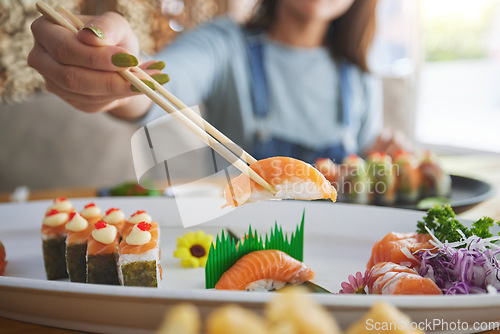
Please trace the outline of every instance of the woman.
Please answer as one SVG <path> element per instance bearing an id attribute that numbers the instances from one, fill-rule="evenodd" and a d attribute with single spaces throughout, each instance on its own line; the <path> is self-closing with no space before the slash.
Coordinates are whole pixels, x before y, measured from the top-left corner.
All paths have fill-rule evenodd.
<path id="1" fill-rule="evenodd" d="M 321 156 L 328 156 L 338 161 L 351 152 L 365 152 L 371 149 L 393 152 L 402 147 L 394 136 L 380 136 L 374 145 L 380 127 L 381 113 L 373 102 L 375 96 L 367 70 L 366 56 L 373 37 L 376 0 L 263 0 L 248 25 L 243 28 L 226 18 L 219 19 L 194 31 L 184 34 L 156 57 L 166 62 L 172 82 L 167 87 L 188 105 L 205 102 L 208 121 L 250 152 L 258 159 L 275 155 L 286 155 L 311 162 Z M 114 72 L 137 64 L 137 59 L 131 54 L 138 54 L 139 50 L 137 39 L 124 18 L 115 13 L 107 13 L 101 16 L 81 18 L 87 23 L 76 38 L 71 32 L 42 18 L 35 21 L 32 26 L 36 43 L 28 59 L 29 64 L 45 77 L 47 89 L 78 109 L 87 112 L 106 111 L 117 117 L 145 122 L 164 114 L 143 95 L 131 91 L 130 85 Z M 150 74 L 158 74 L 154 61 L 140 65 Z"/>

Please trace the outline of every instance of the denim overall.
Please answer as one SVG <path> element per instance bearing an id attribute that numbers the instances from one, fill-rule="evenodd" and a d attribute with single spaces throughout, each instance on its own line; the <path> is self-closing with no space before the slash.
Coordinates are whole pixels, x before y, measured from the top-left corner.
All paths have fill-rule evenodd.
<path id="1" fill-rule="evenodd" d="M 298 144 L 275 138 L 265 128 L 265 121 L 270 111 L 269 106 L 268 87 L 264 64 L 264 46 L 262 33 L 245 32 L 248 50 L 248 56 L 252 79 L 252 98 L 254 114 L 257 126 L 252 154 L 257 160 L 274 156 L 287 156 L 302 160 L 313 164 L 317 158 L 326 157 L 330 158 L 338 163 L 349 153 L 344 142 L 329 146 L 313 149 Z M 349 72 L 353 65 L 341 60 L 339 65 L 341 93 L 340 91 L 341 107 L 340 122 L 344 128 L 348 128 L 350 123 L 350 110 L 351 90 L 349 84 Z"/>

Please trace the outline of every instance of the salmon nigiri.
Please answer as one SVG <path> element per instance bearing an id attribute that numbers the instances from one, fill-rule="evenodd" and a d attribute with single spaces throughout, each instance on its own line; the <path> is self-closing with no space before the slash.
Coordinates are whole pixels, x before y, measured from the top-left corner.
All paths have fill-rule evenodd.
<path id="1" fill-rule="evenodd" d="M 431 279 L 422 277 L 414 270 L 404 266 L 389 262 L 381 262 L 372 267 L 369 274 L 368 287 L 369 294 L 411 295 L 443 294 L 442 292 L 436 284 Z"/>
<path id="2" fill-rule="evenodd" d="M 257 161 L 249 166 L 258 174 L 272 186 L 278 192 L 274 195 L 252 180 L 246 174 L 242 174 L 231 180 L 230 184 L 224 189 L 224 196 L 227 202 L 226 206 L 236 207 L 246 203 L 269 199 L 298 199 L 302 200 L 329 199 L 336 201 L 337 193 L 335 189 L 322 173 L 309 164 L 293 158 L 287 157 L 273 157 Z"/>
<path id="3" fill-rule="evenodd" d="M 411 233 L 395 233 L 393 232 L 388 234 L 381 240 L 376 243 L 373 248 L 371 257 L 366 267 L 369 269 L 379 262 L 391 262 L 412 268 L 420 264 L 420 262 L 414 253 L 420 250 L 431 250 L 436 247 L 429 242 L 433 238 L 428 234 L 423 234 L 415 232 Z"/>
<path id="4" fill-rule="evenodd" d="M 223 274 L 215 286 L 216 289 L 231 290 L 248 290 L 253 291 L 274 290 L 283 287 L 286 283 L 297 284 L 301 284 L 313 278 L 315 274 L 310 267 L 279 250 L 261 250 L 248 253 L 240 259 L 227 271 Z"/>

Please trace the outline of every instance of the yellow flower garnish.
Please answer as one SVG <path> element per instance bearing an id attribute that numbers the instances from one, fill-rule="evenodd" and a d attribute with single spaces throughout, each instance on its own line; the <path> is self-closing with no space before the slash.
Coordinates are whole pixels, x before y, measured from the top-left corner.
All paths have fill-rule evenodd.
<path id="1" fill-rule="evenodd" d="M 195 268 L 200 267 L 205 267 L 207 261 L 208 255 L 213 239 L 213 235 L 206 234 L 202 231 L 198 231 L 196 232 L 188 232 L 183 236 L 177 238 L 177 249 L 173 253 L 174 257 L 181 259 L 181 263 L 183 267 L 187 268 L 191 267 Z"/>

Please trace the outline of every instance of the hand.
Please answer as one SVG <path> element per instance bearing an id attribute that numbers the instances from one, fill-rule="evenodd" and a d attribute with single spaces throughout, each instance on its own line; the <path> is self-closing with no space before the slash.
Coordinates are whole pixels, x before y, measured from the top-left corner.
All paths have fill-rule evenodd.
<path id="1" fill-rule="evenodd" d="M 394 159 L 398 151 L 402 151 L 413 152 L 413 146 L 406 136 L 402 132 L 398 130 L 393 130 L 386 127 L 377 138 L 376 142 L 372 147 L 368 149 L 366 153 L 375 152 L 383 152 L 389 155 Z"/>
<path id="2" fill-rule="evenodd" d="M 139 52 L 138 42 L 127 21 L 117 13 L 109 12 L 101 16 L 91 17 L 79 17 L 86 25 L 76 35 L 67 29 L 41 17 L 33 22 L 32 27 L 35 43 L 28 57 L 28 64 L 39 72 L 44 77 L 47 90 L 55 94 L 76 108 L 86 112 L 111 111 L 117 116 L 129 118 L 142 116 L 149 107 L 150 103 L 142 104 L 142 110 L 134 107 L 138 105 L 139 100 L 143 102 L 148 99 L 139 93 L 133 92 L 129 83 L 116 73 L 137 64 L 137 59 L 133 55 Z M 157 74 L 160 70 L 146 70 L 153 62 L 149 62 L 141 65 L 150 75 Z M 121 53 L 121 64 L 116 61 L 112 61 L 113 56 Z M 102 38 L 97 36 L 102 31 Z"/>

